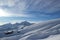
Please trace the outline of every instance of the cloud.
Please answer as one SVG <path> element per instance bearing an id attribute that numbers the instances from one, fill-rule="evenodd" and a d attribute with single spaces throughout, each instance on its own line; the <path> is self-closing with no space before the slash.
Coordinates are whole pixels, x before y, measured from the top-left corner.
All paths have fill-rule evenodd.
<path id="1" fill-rule="evenodd" d="M 29 4 L 27 8 L 29 9 L 27 10 L 34 10 L 43 12 L 48 13 L 50 13 L 55 12 L 60 10 L 60 0 L 33 0 L 35 1 L 31 0 L 29 1 L 31 2 L 27 4 Z"/>
<path id="2" fill-rule="evenodd" d="M 11 6 L 15 5 L 15 0 L 0 0 L 0 6 L 5 6 L 3 5 Z"/>
<path id="3" fill-rule="evenodd" d="M 29 15 L 27 14 L 21 13 L 23 12 L 17 13 L 12 13 L 2 9 L 0 9 L 0 14 L 1 12 L 0 17 L 29 17 Z"/>
<path id="4" fill-rule="evenodd" d="M 0 0 L 0 6 L 6 6 L 6 5 L 12 8 L 9 10 L 14 10 L 12 9 L 17 10 L 21 10 L 19 11 L 23 10 L 27 10 L 25 9 L 29 10 L 33 10 L 40 11 L 44 12 L 49 13 L 53 12 L 58 11 L 60 10 L 60 0 Z"/>
<path id="5" fill-rule="evenodd" d="M 30 15 L 21 13 L 19 14 L 10 14 L 12 15 L 8 17 L 30 17 L 28 16 Z"/>
<path id="6" fill-rule="evenodd" d="M 49 13 L 53 12 L 58 11 L 60 10 L 60 0 L 0 0 L 0 6 L 7 6 L 11 8 L 12 9 L 7 9 L 9 10 L 13 10 L 13 11 L 18 10 L 22 11 L 20 10 L 27 10 L 25 9 L 29 10 L 33 10 L 40 11 L 44 12 Z"/>
<path id="7" fill-rule="evenodd" d="M 0 0 L 0 8 L 2 8 L 2 10 L 4 13 L 0 15 L 2 15 L 4 16 L 7 15 L 6 16 L 11 17 L 9 16 L 14 17 L 31 17 L 29 15 L 23 12 L 26 8 L 25 9 L 26 2 L 23 0 Z M 5 11 L 6 11 L 7 12 L 5 12 Z M 7 14 L 7 13 L 8 13 L 9 14 Z M 5 15 L 4 15 L 4 14 L 5 14 Z"/>
<path id="8" fill-rule="evenodd" d="M 25 4 L 26 2 L 19 0 L 0 0 L 0 6 L 6 6 L 16 8 L 24 8 L 25 6 Z"/>
<path id="9" fill-rule="evenodd" d="M 32 11 L 38 11 L 36 12 L 36 15 L 39 10 L 39 12 L 43 12 L 43 14 L 54 14 L 53 12 L 55 12 L 60 10 L 60 0 L 0 0 L 0 7 L 3 8 L 3 10 L 7 10 L 7 11 L 12 16 L 30 17 L 34 15 L 29 15 L 32 14 Z M 31 13 L 29 14 L 29 11 L 31 11 Z M 23 12 L 26 11 L 26 13 Z M 35 15 L 34 13 L 33 14 Z M 39 13 L 40 14 L 40 13 Z M 42 13 L 41 13 L 42 14 Z M 40 16 L 41 16 L 41 15 Z"/>

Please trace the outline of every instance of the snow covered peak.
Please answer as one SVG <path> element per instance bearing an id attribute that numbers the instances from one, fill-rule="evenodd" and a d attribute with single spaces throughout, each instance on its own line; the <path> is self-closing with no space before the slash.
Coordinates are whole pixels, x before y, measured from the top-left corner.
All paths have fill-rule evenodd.
<path id="1" fill-rule="evenodd" d="M 29 26 L 33 24 L 31 23 L 26 21 L 22 21 L 24 22 L 12 24 L 17 27 L 22 25 L 25 26 Z"/>
<path id="2" fill-rule="evenodd" d="M 25 21 L 24 21 L 19 24 L 21 25 L 26 25 L 27 26 L 32 25 L 32 23 Z"/>

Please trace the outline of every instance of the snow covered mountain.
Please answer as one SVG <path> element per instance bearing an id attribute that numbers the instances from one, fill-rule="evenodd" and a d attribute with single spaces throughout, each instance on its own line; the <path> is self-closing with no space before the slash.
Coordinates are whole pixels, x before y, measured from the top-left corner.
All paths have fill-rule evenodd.
<path id="1" fill-rule="evenodd" d="M 24 27 L 26 28 L 21 31 L 24 32 L 23 38 L 19 39 L 21 40 L 25 39 L 23 40 L 32 40 L 43 39 L 49 37 L 51 35 L 53 35 L 60 34 L 60 19 L 54 19 L 56 20 L 51 20 L 41 23 L 43 24 L 39 23 L 31 26 Z"/>
<path id="2" fill-rule="evenodd" d="M 0 26 L 0 38 L 3 37 L 4 37 L 8 34 L 16 35 L 17 31 L 19 31 L 25 27 L 25 26 L 29 26 L 33 24 L 26 21 L 24 21 L 24 22 L 12 24 L 10 23 L 5 24 Z M 7 36 L 12 36 L 10 35 L 9 35 Z"/>
<path id="3" fill-rule="evenodd" d="M 59 40 L 60 38 L 59 39 L 60 35 L 59 37 L 60 33 L 60 19 L 52 19 L 54 20 L 49 20 L 41 23 L 35 24 L 28 26 L 24 27 L 20 32 L 7 37 L 6 36 L 2 38 L 0 38 L 2 40 L 54 40 L 52 39 Z M 19 30 L 20 30 L 20 29 L 19 28 Z M 57 37 L 54 37 L 55 36 Z"/>
<path id="4" fill-rule="evenodd" d="M 24 22 L 18 23 L 13 24 L 13 26 L 18 27 L 19 26 L 23 26 L 23 27 L 32 25 L 34 23 L 30 23 L 26 21 L 22 21 Z"/>
<path id="5" fill-rule="evenodd" d="M 0 26 L 0 31 L 3 30 L 4 31 L 5 30 L 9 30 L 16 29 L 21 26 L 23 26 L 23 27 L 32 25 L 33 24 L 26 21 L 24 21 L 24 22 L 12 24 L 10 23 L 5 24 Z"/>

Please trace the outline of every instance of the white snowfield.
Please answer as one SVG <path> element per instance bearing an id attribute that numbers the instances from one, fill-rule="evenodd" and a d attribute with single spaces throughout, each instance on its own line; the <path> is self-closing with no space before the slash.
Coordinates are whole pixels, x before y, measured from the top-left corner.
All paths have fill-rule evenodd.
<path id="1" fill-rule="evenodd" d="M 20 28 L 20 32 L 15 34 L 10 35 L 10 37 L 8 34 L 8 37 L 4 37 L 0 38 L 0 40 L 60 40 L 60 19 L 53 19 L 55 20 L 44 21 L 46 22 L 36 24 L 29 26 L 24 27 L 22 30 Z"/>
<path id="2" fill-rule="evenodd" d="M 60 40 L 60 34 L 58 35 L 52 35 L 47 38 L 41 40 Z"/>

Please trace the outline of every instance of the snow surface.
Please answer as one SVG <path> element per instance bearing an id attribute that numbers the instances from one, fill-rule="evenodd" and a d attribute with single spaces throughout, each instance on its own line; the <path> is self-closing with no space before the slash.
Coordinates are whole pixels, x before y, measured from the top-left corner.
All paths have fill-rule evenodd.
<path id="1" fill-rule="evenodd" d="M 14 32 L 13 34 L 5 35 L 3 34 L 3 32 L 2 32 L 2 35 L 0 35 L 0 36 L 2 36 L 2 37 L 0 37 L 0 40 L 60 40 L 59 36 L 60 37 L 60 19 L 49 20 L 42 23 L 34 24 L 33 25 L 27 26 L 22 29 L 20 28 L 18 30 L 21 30 L 18 32 L 18 31 Z M 19 27 L 20 27 L 20 26 Z M 3 35 L 3 36 L 2 35 Z"/>
<path id="2" fill-rule="evenodd" d="M 44 40 L 60 40 L 60 34 L 58 35 L 52 35 L 45 39 L 41 39 Z M 40 39 L 39 38 L 39 40 L 40 40 Z"/>

